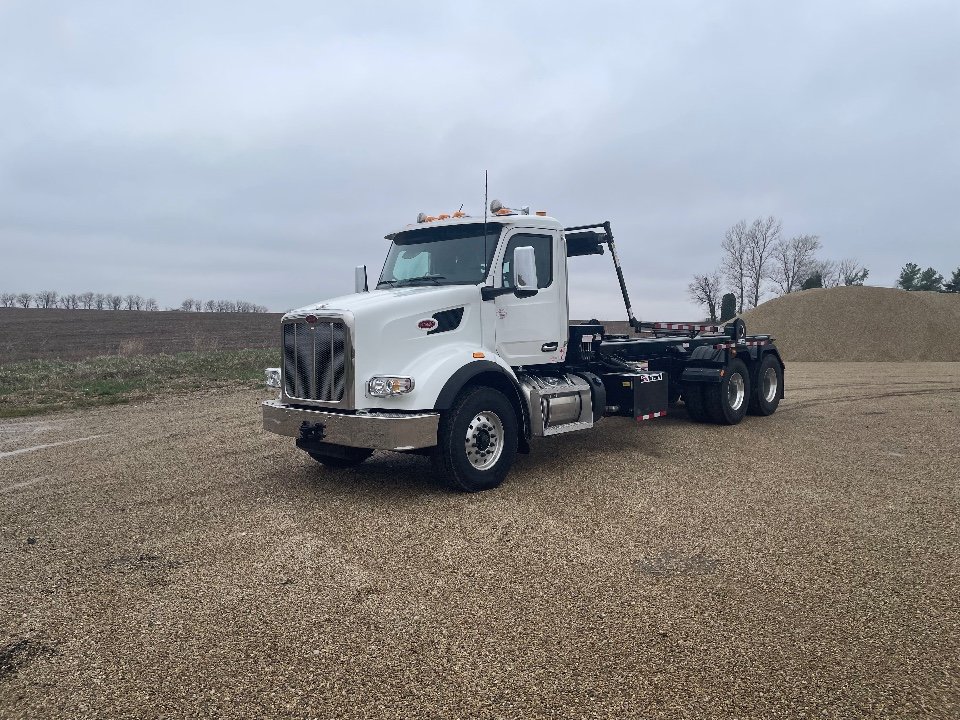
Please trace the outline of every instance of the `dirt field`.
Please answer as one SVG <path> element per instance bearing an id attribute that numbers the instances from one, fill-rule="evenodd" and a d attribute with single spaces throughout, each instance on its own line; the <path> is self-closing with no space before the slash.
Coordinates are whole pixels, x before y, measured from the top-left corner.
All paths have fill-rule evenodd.
<path id="1" fill-rule="evenodd" d="M 0 308 L 0 364 L 36 359 L 54 359 L 74 360 L 103 355 L 135 355 L 197 351 L 248 349 L 278 347 L 280 314 L 236 313 L 207 313 L 30 309 Z"/>
<path id="2" fill-rule="evenodd" d="M 436 485 L 423 458 L 379 453 L 357 470 L 334 473 L 317 466 L 285 440 L 260 431 L 256 393 L 202 396 L 0 423 L 0 716 L 5 717 L 691 717 L 959 717 L 960 713 L 960 485 L 960 364 L 792 364 L 787 368 L 788 397 L 771 419 L 748 418 L 736 428 L 691 425 L 682 412 L 638 428 L 626 419 L 608 419 L 595 432 L 539 441 L 498 491 L 473 496 L 452 494 Z"/>

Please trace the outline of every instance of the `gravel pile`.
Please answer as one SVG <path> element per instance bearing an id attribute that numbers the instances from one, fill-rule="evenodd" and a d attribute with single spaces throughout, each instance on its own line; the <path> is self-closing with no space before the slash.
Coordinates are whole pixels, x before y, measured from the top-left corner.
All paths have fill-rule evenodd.
<path id="1" fill-rule="evenodd" d="M 960 361 L 960 294 L 908 291 L 876 287 L 838 287 L 797 292 L 767 302 L 743 314 L 749 333 L 774 334 L 785 361 Z"/>
<path id="2" fill-rule="evenodd" d="M 463 718 L 960 717 L 960 551 L 956 468 L 960 465 L 960 364 L 788 365 L 787 398 L 772 418 L 749 417 L 737 428 L 689 424 L 683 411 L 639 427 L 625 418 L 608 418 L 593 432 L 543 439 L 519 460 L 504 487 L 477 495 L 450 494 L 430 475 L 427 459 L 381 452 L 351 471 L 326 471 L 282 438 L 262 432 L 255 393 L 209 394 L 0 423 L 0 718 L 162 717 Z M 70 439 L 75 443 L 15 454 L 16 450 Z"/>

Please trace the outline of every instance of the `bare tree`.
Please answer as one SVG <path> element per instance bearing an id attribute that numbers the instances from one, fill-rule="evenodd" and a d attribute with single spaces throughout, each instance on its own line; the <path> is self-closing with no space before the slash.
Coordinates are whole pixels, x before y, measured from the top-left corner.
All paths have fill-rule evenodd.
<path id="1" fill-rule="evenodd" d="M 191 298 L 187 298 L 181 302 L 180 310 L 183 311 L 188 312 L 192 310 L 194 305 L 194 300 Z"/>
<path id="2" fill-rule="evenodd" d="M 717 310 L 722 292 L 721 280 L 719 270 L 707 275 L 695 275 L 693 280 L 688 287 L 689 297 L 699 305 L 705 305 L 708 310 L 710 322 L 717 323 Z"/>
<path id="3" fill-rule="evenodd" d="M 122 300 L 124 304 L 124 308 L 129 311 L 134 309 L 135 301 L 135 297 L 133 294 L 129 294 L 124 296 Z"/>
<path id="4" fill-rule="evenodd" d="M 123 297 L 119 295 L 111 294 L 107 294 L 106 299 L 107 304 L 108 308 L 112 310 L 117 311 L 121 309 L 123 304 Z"/>
<path id="5" fill-rule="evenodd" d="M 721 264 L 721 269 L 729 286 L 736 291 L 738 300 L 738 311 L 742 313 L 746 287 L 748 247 L 747 241 L 748 227 L 745 220 L 741 220 L 726 231 L 721 247 L 723 252 Z"/>
<path id="6" fill-rule="evenodd" d="M 59 301 L 59 306 L 64 309 L 73 310 L 78 308 L 79 304 L 78 294 L 73 293 L 60 296 Z"/>
<path id="7" fill-rule="evenodd" d="M 780 239 L 773 248 L 768 278 L 779 290 L 780 296 L 800 289 L 803 283 L 811 274 L 815 260 L 815 255 L 820 246 L 819 237 L 811 235 L 802 235 L 787 239 Z"/>
<path id="8" fill-rule="evenodd" d="M 107 303 L 106 296 L 102 293 L 96 293 L 94 297 L 94 305 L 95 309 L 99 310 L 103 310 Z"/>
<path id="9" fill-rule="evenodd" d="M 773 250 L 779 240 L 782 226 L 780 220 L 771 215 L 766 218 L 757 218 L 752 224 L 746 236 L 747 246 L 747 274 L 749 297 L 752 307 L 759 305 L 763 282 L 768 274 L 768 267 Z"/>
<path id="10" fill-rule="evenodd" d="M 841 284 L 837 262 L 827 259 L 825 260 L 817 260 L 812 264 L 811 275 L 818 275 L 821 279 L 823 288 L 829 288 L 836 287 Z"/>
<path id="11" fill-rule="evenodd" d="M 4 307 L 14 307 L 16 304 L 16 294 L 12 293 L 2 293 L 0 296 L 0 304 Z"/>
<path id="12" fill-rule="evenodd" d="M 153 298 L 147 298 L 144 302 L 144 309 L 148 311 L 158 311 L 159 307 L 157 301 Z"/>
<path id="13" fill-rule="evenodd" d="M 34 299 L 32 294 L 28 293 L 19 293 L 17 296 L 16 301 L 19 306 L 23 308 L 29 308 L 30 304 Z"/>
<path id="14" fill-rule="evenodd" d="M 56 291 L 48 290 L 42 290 L 34 297 L 36 307 L 41 308 L 50 308 L 56 306 L 58 299 L 58 294 Z"/>
<path id="15" fill-rule="evenodd" d="M 94 302 L 94 297 L 95 297 L 93 292 L 88 291 L 78 295 L 78 299 L 80 307 L 88 310 L 93 308 Z"/>
<path id="16" fill-rule="evenodd" d="M 204 308 L 206 312 L 215 312 L 215 302 L 212 300 L 207 300 L 205 304 L 204 303 Z"/>
<path id="17" fill-rule="evenodd" d="M 138 294 L 133 295 L 133 310 L 142 310 L 144 301 L 143 297 Z"/>
<path id="18" fill-rule="evenodd" d="M 868 269 L 860 264 L 856 258 L 844 258 L 839 262 L 837 273 L 839 281 L 846 286 L 859 285 L 863 285 L 869 273 Z"/>

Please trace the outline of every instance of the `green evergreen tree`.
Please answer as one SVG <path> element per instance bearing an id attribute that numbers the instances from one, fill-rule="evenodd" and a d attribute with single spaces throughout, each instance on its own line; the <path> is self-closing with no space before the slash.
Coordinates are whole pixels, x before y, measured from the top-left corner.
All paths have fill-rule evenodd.
<path id="1" fill-rule="evenodd" d="M 899 278 L 897 282 L 897 286 L 905 290 L 912 290 L 917 289 L 916 285 L 921 273 L 919 266 L 914 263 L 907 263 L 902 269 Z"/>
<path id="2" fill-rule="evenodd" d="M 802 290 L 806 290 L 823 287 L 823 282 L 821 272 L 816 272 L 808 278 L 803 283 L 801 287 Z"/>
<path id="3" fill-rule="evenodd" d="M 953 271 L 951 279 L 944 285 L 944 290 L 953 293 L 960 293 L 960 266 L 957 269 Z"/>
<path id="4" fill-rule="evenodd" d="M 721 305 L 721 311 L 720 322 L 723 323 L 733 318 L 736 314 L 736 309 L 737 299 L 735 293 L 727 293 L 722 296 Z"/>
<path id="5" fill-rule="evenodd" d="M 943 277 L 933 267 L 927 267 L 920 275 L 915 285 L 914 289 L 924 291 L 941 291 L 943 283 Z"/>

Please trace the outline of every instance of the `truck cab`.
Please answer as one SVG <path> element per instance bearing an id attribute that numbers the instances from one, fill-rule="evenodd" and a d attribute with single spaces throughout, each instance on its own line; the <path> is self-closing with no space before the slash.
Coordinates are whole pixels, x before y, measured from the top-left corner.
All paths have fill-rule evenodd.
<path id="1" fill-rule="evenodd" d="M 295 438 L 297 446 L 327 467 L 347 467 L 364 461 L 375 449 L 425 453 L 454 488 L 469 491 L 488 489 L 502 483 L 517 451 L 527 451 L 532 437 L 591 428 L 607 414 L 634 414 L 638 408 L 665 415 L 671 374 L 679 388 L 683 368 L 670 363 L 670 349 L 683 345 L 674 339 L 645 350 L 621 342 L 614 352 L 605 352 L 603 326 L 569 326 L 567 287 L 568 257 L 611 250 L 631 323 L 642 329 L 633 316 L 609 224 L 566 229 L 553 217 L 505 208 L 495 201 L 490 216 L 418 216 L 418 221 L 386 236 L 390 244 L 380 276 L 371 288 L 364 269 L 357 268 L 356 292 L 292 311 L 281 319 L 282 367 L 268 370 L 268 379 L 279 391 L 279 398 L 263 403 L 264 429 Z M 770 402 L 782 397 L 782 366 L 777 355 L 779 379 Z M 706 373 L 686 380 L 698 386 L 717 379 Z"/>

